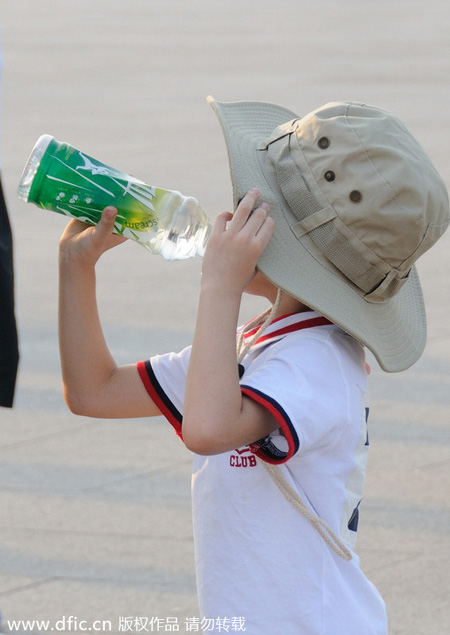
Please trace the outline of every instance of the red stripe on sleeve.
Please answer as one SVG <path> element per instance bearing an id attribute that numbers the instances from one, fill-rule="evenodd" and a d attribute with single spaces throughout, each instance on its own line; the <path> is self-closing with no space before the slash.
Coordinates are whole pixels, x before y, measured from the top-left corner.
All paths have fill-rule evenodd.
<path id="1" fill-rule="evenodd" d="M 251 450 L 260 458 L 271 464 L 278 464 L 286 462 L 295 454 L 298 449 L 299 445 L 298 439 L 289 417 L 277 403 L 258 391 L 248 387 L 241 386 L 241 392 L 264 407 L 274 416 L 288 443 L 288 452 L 282 452 L 275 447 L 265 444 L 263 440 L 250 445 Z"/>
<path id="2" fill-rule="evenodd" d="M 139 361 L 137 364 L 138 371 L 145 388 L 150 397 L 164 416 L 173 427 L 177 435 L 183 440 L 182 433 L 182 419 L 180 414 L 178 412 L 178 416 L 174 413 L 175 408 L 170 409 L 170 403 L 167 397 L 156 378 L 151 368 L 150 362 Z"/>

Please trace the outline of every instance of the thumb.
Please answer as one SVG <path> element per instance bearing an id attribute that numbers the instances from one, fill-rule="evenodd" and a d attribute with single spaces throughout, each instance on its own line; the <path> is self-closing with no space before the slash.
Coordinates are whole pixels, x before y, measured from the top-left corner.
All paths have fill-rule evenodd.
<path id="1" fill-rule="evenodd" d="M 103 240 L 107 238 L 112 233 L 114 228 L 114 224 L 118 211 L 115 207 L 111 206 L 107 206 L 102 212 L 100 220 L 95 228 L 95 233 L 97 237 L 97 240 Z"/>
<path id="2" fill-rule="evenodd" d="M 233 215 L 232 213 L 228 212 L 222 212 L 217 215 L 217 216 L 214 223 L 213 230 L 215 230 L 219 234 L 224 232 L 226 228 L 227 223 L 232 219 Z"/>
<path id="3" fill-rule="evenodd" d="M 118 213 L 118 209 L 112 206 L 107 206 L 103 211 L 99 223 L 94 228 L 93 239 L 95 244 L 101 251 L 105 251 L 113 247 L 126 241 L 126 237 L 116 234 L 114 230 L 115 221 Z"/>
<path id="4" fill-rule="evenodd" d="M 107 206 L 102 212 L 101 219 L 99 223 L 106 231 L 107 229 L 112 230 L 114 223 L 116 217 L 118 212 L 117 208 L 111 206 Z"/>

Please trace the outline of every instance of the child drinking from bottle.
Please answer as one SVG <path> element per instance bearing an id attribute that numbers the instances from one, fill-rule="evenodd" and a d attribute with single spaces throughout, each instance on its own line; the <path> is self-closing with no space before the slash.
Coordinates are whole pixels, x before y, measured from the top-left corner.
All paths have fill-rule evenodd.
<path id="1" fill-rule="evenodd" d="M 386 611 L 379 593 L 361 571 L 354 549 L 368 448 L 368 413 L 365 347 L 372 351 L 382 368 L 393 373 L 411 366 L 422 353 L 426 337 L 423 301 L 414 261 L 438 239 L 449 223 L 448 196 L 444 185 L 422 148 L 398 119 L 381 108 L 350 102 L 330 103 L 303 117 L 278 106 L 257 102 L 219 103 L 211 101 L 222 126 L 229 152 L 235 211 L 218 214 L 205 252 L 195 335 L 190 348 L 118 368 L 105 343 L 96 305 L 95 264 L 104 252 L 124 240 L 112 234 L 116 209 L 107 207 L 97 228 L 71 220 L 60 243 L 60 345 L 66 402 L 75 413 L 96 417 L 149 417 L 163 414 L 193 454 L 193 513 L 199 607 L 203 617 L 244 616 L 248 635 L 349 635 L 386 635 Z M 237 328 L 242 293 L 260 294 L 271 303 L 267 312 L 247 326 Z"/>

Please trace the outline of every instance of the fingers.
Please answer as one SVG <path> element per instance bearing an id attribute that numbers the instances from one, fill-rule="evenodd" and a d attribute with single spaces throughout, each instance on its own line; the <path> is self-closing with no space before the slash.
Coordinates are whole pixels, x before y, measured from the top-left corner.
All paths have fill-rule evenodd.
<path id="1" fill-rule="evenodd" d="M 103 210 L 100 220 L 97 226 L 92 225 L 75 218 L 72 218 L 67 225 L 63 235 L 66 236 L 74 237 L 78 234 L 82 234 L 87 230 L 96 234 L 96 239 L 109 235 L 112 231 L 114 227 L 114 223 L 117 212 L 116 208 L 109 206 Z"/>
<path id="2" fill-rule="evenodd" d="M 246 224 L 256 210 L 255 208 L 257 201 L 260 197 L 260 193 L 258 189 L 254 188 L 247 193 L 240 201 L 229 225 L 230 231 L 240 231 Z"/>
<path id="3" fill-rule="evenodd" d="M 259 232 L 264 225 L 268 216 L 270 209 L 268 204 L 264 202 L 257 206 L 257 202 L 260 197 L 260 191 L 256 187 L 247 193 L 241 200 L 238 205 L 232 220 L 229 224 L 229 230 L 239 232 L 244 230 L 255 236 Z"/>
<path id="4" fill-rule="evenodd" d="M 267 245 L 273 232 L 275 225 L 273 219 L 268 216 L 270 209 L 268 204 L 263 202 L 257 207 L 257 202 L 261 195 L 259 190 L 255 188 L 247 193 L 240 201 L 234 214 L 227 212 L 220 213 L 216 218 L 213 228 L 212 234 L 210 238 L 218 239 L 222 236 L 223 238 L 238 239 L 242 249 L 245 245 L 249 246 L 254 243 L 255 248 L 260 249 L 264 249 Z"/>
<path id="5" fill-rule="evenodd" d="M 268 216 L 269 205 L 265 203 L 258 204 L 261 194 L 256 188 L 248 192 L 239 203 L 234 214 L 223 212 L 217 216 L 208 242 L 202 267 L 202 285 L 211 284 L 230 289 L 241 294 L 255 274 L 257 263 L 262 253 L 267 246 L 273 233 L 275 224 L 272 218 Z"/>
<path id="6" fill-rule="evenodd" d="M 275 221 L 271 217 L 267 216 L 258 231 L 257 235 L 262 245 L 262 251 L 267 246 L 271 238 L 275 228 Z"/>
<path id="7" fill-rule="evenodd" d="M 269 215 L 270 209 L 269 205 L 265 201 L 258 205 L 257 202 L 260 197 L 260 191 L 255 188 L 247 193 L 240 202 L 237 208 L 233 218 L 229 225 L 232 232 L 235 232 L 248 242 L 248 246 L 252 245 L 260 253 L 262 253 L 270 240 L 274 230 L 275 224 L 273 220 Z"/>
<path id="8" fill-rule="evenodd" d="M 113 233 L 115 220 L 117 215 L 117 209 L 110 206 L 103 210 L 101 217 L 97 225 L 91 225 L 75 219 L 71 220 L 67 226 L 60 240 L 60 252 L 80 261 L 94 265 L 104 252 L 118 245 L 127 239 Z"/>

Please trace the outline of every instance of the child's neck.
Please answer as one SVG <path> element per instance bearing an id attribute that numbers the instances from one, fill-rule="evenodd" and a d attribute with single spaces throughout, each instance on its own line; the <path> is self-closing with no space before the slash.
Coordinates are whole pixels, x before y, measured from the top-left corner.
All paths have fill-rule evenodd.
<path id="1" fill-rule="evenodd" d="M 282 292 L 281 299 L 272 319 L 276 319 L 284 315 L 303 312 L 311 310 L 311 309 L 296 299 L 284 292 Z"/>

